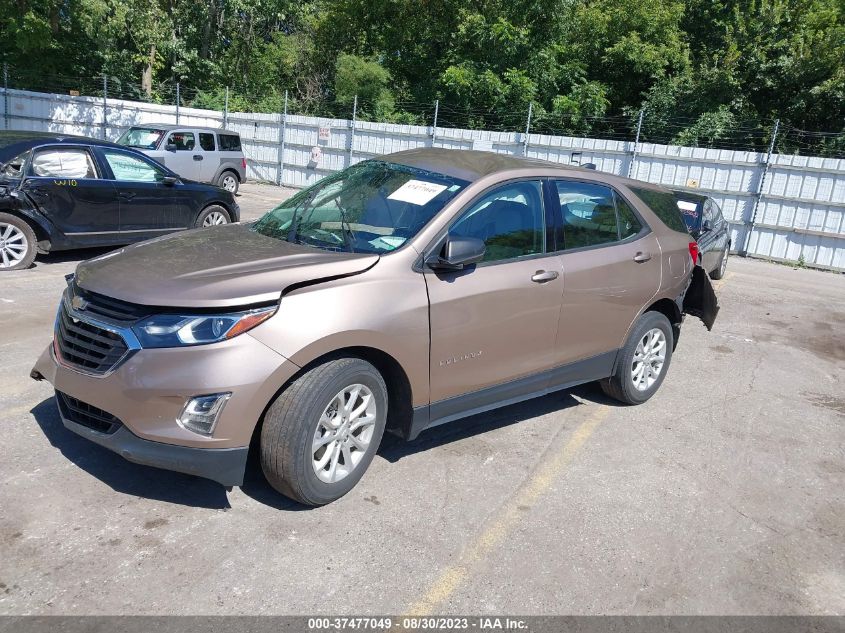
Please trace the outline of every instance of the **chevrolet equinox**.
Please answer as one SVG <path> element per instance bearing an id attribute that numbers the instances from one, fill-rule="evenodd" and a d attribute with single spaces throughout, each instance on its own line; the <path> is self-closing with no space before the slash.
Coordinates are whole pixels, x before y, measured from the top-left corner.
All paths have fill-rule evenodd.
<path id="1" fill-rule="evenodd" d="M 582 383 L 598 380 L 606 393 L 625 404 L 639 404 L 653 396 L 667 375 L 685 311 L 700 317 L 710 328 L 718 308 L 705 274 L 693 274 L 698 248 L 686 229 L 671 191 L 589 170 L 482 152 L 421 148 L 358 163 L 303 190 L 255 222 L 202 228 L 145 241 L 81 263 L 69 280 L 57 313 L 54 338 L 31 372 L 34 379 L 52 382 L 64 426 L 132 461 L 209 478 L 227 486 L 242 485 L 250 445 L 258 451 L 263 472 L 274 489 L 307 505 L 326 504 L 346 494 L 366 472 L 386 429 L 411 440 L 430 427 Z"/>

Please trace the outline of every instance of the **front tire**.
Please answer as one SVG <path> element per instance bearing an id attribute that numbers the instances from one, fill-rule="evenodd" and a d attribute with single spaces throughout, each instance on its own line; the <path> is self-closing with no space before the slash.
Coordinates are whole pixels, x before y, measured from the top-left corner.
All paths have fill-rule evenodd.
<path id="1" fill-rule="evenodd" d="M 658 312 L 646 312 L 636 322 L 627 341 L 620 354 L 614 375 L 600 383 L 605 394 L 623 403 L 632 405 L 643 403 L 654 395 L 662 383 L 669 368 L 673 349 L 673 333 L 672 326 L 666 316 Z"/>
<path id="2" fill-rule="evenodd" d="M 382 438 L 386 422 L 388 398 L 386 385 L 381 375 L 370 363 L 358 358 L 341 358 L 320 365 L 306 372 L 287 387 L 272 404 L 266 413 L 260 440 L 261 467 L 270 485 L 279 492 L 306 505 L 325 505 L 345 495 L 357 484 L 372 461 Z"/>
<path id="3" fill-rule="evenodd" d="M 0 213 L 0 271 L 25 269 L 30 267 L 36 255 L 36 236 L 31 226 L 19 217 L 5 213 Z"/>
<path id="4" fill-rule="evenodd" d="M 227 191 L 233 194 L 236 194 L 239 188 L 239 178 L 233 171 L 225 171 L 220 174 L 217 181 L 217 185 Z"/>
<path id="5" fill-rule="evenodd" d="M 200 213 L 194 225 L 197 228 L 221 225 L 230 223 L 231 219 L 226 209 L 219 205 L 210 205 Z"/>

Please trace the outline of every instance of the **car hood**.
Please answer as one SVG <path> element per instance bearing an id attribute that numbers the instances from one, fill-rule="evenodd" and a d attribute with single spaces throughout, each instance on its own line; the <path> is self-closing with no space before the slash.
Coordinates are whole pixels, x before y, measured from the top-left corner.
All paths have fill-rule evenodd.
<path id="1" fill-rule="evenodd" d="M 81 263 L 76 271 L 76 283 L 85 290 L 129 302 L 148 306 L 202 308 L 235 307 L 278 300 L 288 286 L 356 274 L 365 271 L 378 261 L 379 255 L 327 251 L 282 241 L 259 234 L 242 225 L 231 224 L 176 233 L 126 247 Z"/>

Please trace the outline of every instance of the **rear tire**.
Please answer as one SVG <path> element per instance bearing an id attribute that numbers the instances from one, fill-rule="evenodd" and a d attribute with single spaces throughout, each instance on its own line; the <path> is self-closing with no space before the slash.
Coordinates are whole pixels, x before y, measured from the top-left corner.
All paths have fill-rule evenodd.
<path id="1" fill-rule="evenodd" d="M 231 223 L 231 219 L 226 209 L 219 205 L 211 205 L 205 208 L 199 215 L 194 225 L 196 228 L 220 225 Z"/>
<path id="2" fill-rule="evenodd" d="M 260 439 L 261 467 L 270 485 L 280 493 L 306 505 L 325 505 L 345 495 L 357 484 L 372 461 L 382 438 L 387 416 L 387 388 L 381 375 L 370 363 L 358 358 L 341 358 L 320 365 L 306 372 L 287 387 L 270 406 L 265 416 Z"/>
<path id="3" fill-rule="evenodd" d="M 217 181 L 217 186 L 233 194 L 236 194 L 239 188 L 239 177 L 233 172 L 228 170 L 221 173 Z"/>
<path id="4" fill-rule="evenodd" d="M 605 394 L 623 403 L 632 405 L 644 403 L 655 394 L 668 372 L 673 350 L 673 331 L 671 323 L 662 313 L 649 311 L 645 313 L 637 320 L 625 345 L 620 352 L 614 376 L 599 382 Z"/>
<path id="5" fill-rule="evenodd" d="M 34 260 L 37 247 L 35 234 L 32 228 L 27 222 L 16 216 L 5 213 L 0 213 L 0 271 L 17 270 L 29 268 Z"/>
<path id="6" fill-rule="evenodd" d="M 711 279 L 716 280 L 720 280 L 724 277 L 726 270 L 727 263 L 729 255 L 729 245 L 726 245 L 719 262 L 719 266 L 715 270 L 711 271 L 710 275 Z"/>

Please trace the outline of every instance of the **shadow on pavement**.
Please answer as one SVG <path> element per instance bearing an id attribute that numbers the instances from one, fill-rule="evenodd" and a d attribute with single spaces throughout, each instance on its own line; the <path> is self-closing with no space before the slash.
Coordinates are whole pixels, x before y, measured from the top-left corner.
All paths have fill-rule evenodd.
<path id="1" fill-rule="evenodd" d="M 226 489 L 217 483 L 198 477 L 135 464 L 104 448 L 77 435 L 65 428 L 61 421 L 57 407 L 53 398 L 48 398 L 37 405 L 30 411 L 50 443 L 72 462 L 116 491 L 121 493 L 183 505 L 213 509 L 230 508 Z"/>

